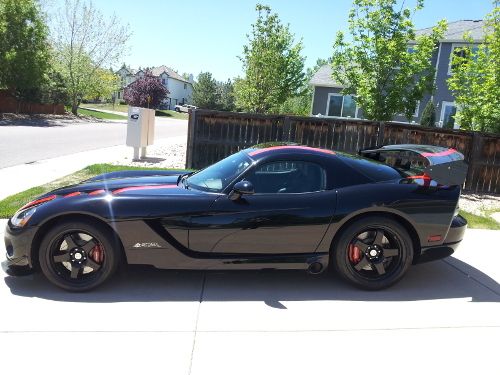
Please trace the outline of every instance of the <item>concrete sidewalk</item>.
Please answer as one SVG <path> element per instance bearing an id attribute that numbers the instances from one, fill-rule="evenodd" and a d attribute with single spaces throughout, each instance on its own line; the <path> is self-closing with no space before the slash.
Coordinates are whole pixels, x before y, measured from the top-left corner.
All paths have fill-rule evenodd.
<path id="1" fill-rule="evenodd" d="M 388 290 L 371 292 L 357 290 L 327 275 L 310 276 L 302 272 L 188 272 L 133 268 L 93 292 L 78 294 L 67 293 L 53 286 L 40 274 L 19 278 L 5 276 L 0 291 L 0 352 L 4 354 L 3 368 L 6 373 L 17 371 L 22 362 L 22 372 L 46 373 L 56 367 L 71 368 L 73 374 L 88 374 L 89 363 L 101 373 L 110 372 L 124 374 L 327 374 L 338 373 L 355 374 L 368 372 L 372 374 L 494 374 L 500 367 L 496 344 L 500 335 L 500 270 L 500 251 L 491 245 L 500 241 L 500 231 L 469 230 L 457 254 L 444 260 L 412 267 L 402 281 Z M 1 259 L 5 251 L 0 245 Z"/>
<path id="2" fill-rule="evenodd" d="M 80 106 L 81 109 L 86 109 L 86 110 L 102 112 L 111 114 L 122 115 L 126 117 L 128 116 L 128 112 L 116 111 L 112 110 L 108 110 L 99 108 L 84 106 Z"/>

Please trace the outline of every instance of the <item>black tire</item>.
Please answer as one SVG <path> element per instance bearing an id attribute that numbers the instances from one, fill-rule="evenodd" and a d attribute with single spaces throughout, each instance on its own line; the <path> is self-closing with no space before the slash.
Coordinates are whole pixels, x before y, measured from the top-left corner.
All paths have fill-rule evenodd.
<path id="1" fill-rule="evenodd" d="M 42 271 L 49 281 L 61 288 L 73 292 L 81 292 L 90 290 L 100 285 L 109 279 L 115 272 L 121 259 L 121 253 L 118 241 L 111 230 L 104 225 L 95 222 L 83 220 L 71 220 L 73 221 L 60 222 L 51 228 L 42 240 L 39 251 L 39 262 Z"/>
<path id="2" fill-rule="evenodd" d="M 413 246 L 412 241 L 406 229 L 396 221 L 390 218 L 382 216 L 367 216 L 354 221 L 344 228 L 335 242 L 332 249 L 331 264 L 334 270 L 343 278 L 359 288 L 369 290 L 378 290 L 386 288 L 398 282 L 407 271 L 413 260 Z"/>

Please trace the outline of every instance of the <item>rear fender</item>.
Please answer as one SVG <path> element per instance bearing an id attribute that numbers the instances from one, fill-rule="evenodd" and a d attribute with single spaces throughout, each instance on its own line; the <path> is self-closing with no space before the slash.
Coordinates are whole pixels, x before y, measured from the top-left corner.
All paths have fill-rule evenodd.
<path id="1" fill-rule="evenodd" d="M 413 184 L 400 184 L 396 182 L 365 184 L 338 189 L 337 208 L 327 234 L 321 244 L 319 251 L 324 251 L 329 246 L 335 235 L 345 224 L 354 218 L 374 214 L 386 214 L 401 218 L 413 228 L 417 236 L 416 240 L 421 247 L 425 247 L 442 244 L 449 230 L 450 224 L 453 218 L 460 190 L 459 187 L 435 188 L 426 188 Z M 439 241 L 434 239 L 439 235 Z"/>

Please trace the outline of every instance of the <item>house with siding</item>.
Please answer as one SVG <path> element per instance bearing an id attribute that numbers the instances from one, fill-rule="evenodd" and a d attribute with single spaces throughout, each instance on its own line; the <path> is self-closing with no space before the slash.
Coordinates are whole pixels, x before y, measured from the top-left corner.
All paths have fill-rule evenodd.
<path id="1" fill-rule="evenodd" d="M 164 109 L 174 109 L 175 105 L 180 104 L 189 103 L 191 100 L 194 80 L 191 74 L 188 79 L 186 79 L 170 68 L 164 65 L 161 66 L 150 68 L 152 74 L 160 79 L 162 83 L 167 89 L 169 93 L 163 104 Z M 146 69 L 140 69 L 136 70 L 124 65 L 115 73 L 118 74 L 121 80 L 121 87 L 115 97 L 119 100 L 123 100 L 124 91 L 126 87 L 145 74 Z"/>
<path id="2" fill-rule="evenodd" d="M 436 126 L 441 127 L 445 124 L 450 124 L 457 128 L 454 117 L 456 110 L 455 99 L 448 86 L 447 81 L 451 74 L 451 63 L 453 54 L 461 53 L 459 49 L 467 44 L 462 36 L 467 32 L 472 39 L 472 50 L 484 40 L 484 20 L 462 20 L 448 23 L 448 28 L 443 39 L 439 41 L 438 46 L 433 55 L 431 61 L 436 70 L 435 77 L 435 92 L 424 96 L 415 109 L 412 122 L 419 123 L 422 112 L 429 100 L 432 100 L 436 108 Z M 357 106 L 353 97 L 348 95 L 342 95 L 342 85 L 334 81 L 332 77 L 332 69 L 330 65 L 323 65 L 315 74 L 309 83 L 313 86 L 312 115 L 319 115 L 331 117 L 345 117 L 362 118 L 362 110 Z M 431 34 L 431 28 L 416 30 L 416 35 Z M 406 122 L 408 120 L 403 116 L 396 116 L 393 120 Z"/>

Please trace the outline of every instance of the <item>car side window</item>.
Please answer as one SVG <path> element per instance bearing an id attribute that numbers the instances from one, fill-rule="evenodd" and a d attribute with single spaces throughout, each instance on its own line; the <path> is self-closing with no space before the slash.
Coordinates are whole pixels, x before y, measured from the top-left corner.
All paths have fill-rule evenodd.
<path id="1" fill-rule="evenodd" d="M 325 190 L 326 186 L 326 171 L 319 165 L 315 163 L 303 161 L 277 161 L 264 164 L 251 171 L 244 179 L 250 181 L 254 187 L 255 193 L 277 193 L 281 194 L 288 193 L 304 193 Z"/>

